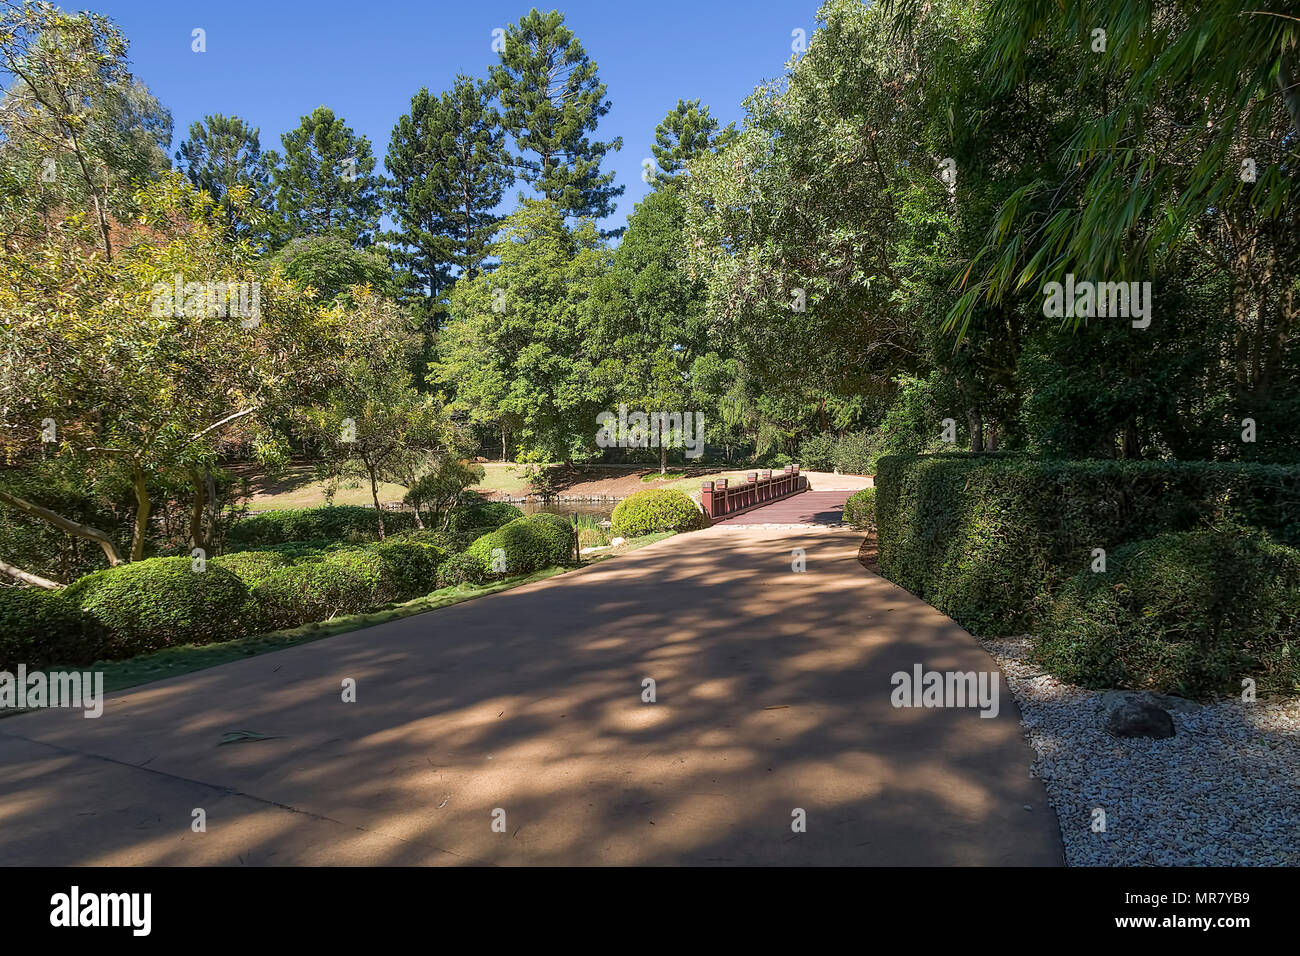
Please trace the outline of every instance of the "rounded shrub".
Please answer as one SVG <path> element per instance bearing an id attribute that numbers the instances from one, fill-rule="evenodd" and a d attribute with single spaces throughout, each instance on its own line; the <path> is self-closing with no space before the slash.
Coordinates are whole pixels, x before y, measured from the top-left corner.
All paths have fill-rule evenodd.
<path id="1" fill-rule="evenodd" d="M 465 553 L 452 554 L 440 564 L 437 571 L 436 588 L 442 588 L 459 586 L 465 584 L 481 584 L 487 579 L 482 562 L 473 555 Z"/>
<path id="2" fill-rule="evenodd" d="M 0 670 L 14 672 L 20 663 L 34 669 L 51 665 L 81 665 L 103 658 L 105 633 L 102 625 L 59 591 L 21 587 L 0 587 Z"/>
<path id="3" fill-rule="evenodd" d="M 875 487 L 868 487 L 855 492 L 847 499 L 842 511 L 842 520 L 855 528 L 870 530 L 875 527 Z"/>
<path id="4" fill-rule="evenodd" d="M 244 636 L 256 628 L 256 619 L 248 588 L 237 575 L 211 561 L 202 572 L 193 570 L 189 557 L 146 559 L 95 572 L 78 580 L 64 593 L 67 599 L 98 620 L 107 631 L 107 657 L 123 657 L 180 644 L 201 644 Z"/>
<path id="5" fill-rule="evenodd" d="M 404 540 L 378 543 L 368 547 L 386 564 L 388 575 L 396 590 L 396 599 L 404 600 L 425 594 L 437 587 L 437 574 L 439 566 L 446 559 L 447 551 L 434 545 Z"/>
<path id="6" fill-rule="evenodd" d="M 1240 692 L 1242 678 L 1251 677 L 1260 691 L 1293 695 L 1300 690 L 1300 551 L 1276 544 L 1259 532 L 1228 527 L 1167 534 L 1123 546 L 1107 556 L 1106 571 L 1084 570 L 1064 584 L 1041 621 L 1036 652 L 1045 667 L 1061 679 L 1086 686 L 1147 689 L 1193 697 Z"/>
<path id="7" fill-rule="evenodd" d="M 539 514 L 519 518 L 475 540 L 465 553 L 477 560 L 485 574 L 505 574 L 510 576 L 528 573 L 568 562 L 572 552 L 572 536 L 567 522 L 553 520 L 560 516 Z M 505 572 L 494 572 L 492 552 L 500 548 L 504 553 Z"/>
<path id="8" fill-rule="evenodd" d="M 704 525 L 704 517 L 694 502 L 687 494 L 676 490 L 662 489 L 637 492 L 619 502 L 614 509 L 611 519 L 611 529 L 614 535 L 628 538 L 669 531 L 678 532 L 696 530 Z"/>
<path id="9" fill-rule="evenodd" d="M 384 558 L 372 551 L 356 549 L 328 552 L 313 560 L 305 560 L 275 570 L 252 590 L 259 609 L 263 626 L 268 629 L 280 629 L 331 619 L 337 616 L 366 612 L 398 599 L 399 589 Z"/>

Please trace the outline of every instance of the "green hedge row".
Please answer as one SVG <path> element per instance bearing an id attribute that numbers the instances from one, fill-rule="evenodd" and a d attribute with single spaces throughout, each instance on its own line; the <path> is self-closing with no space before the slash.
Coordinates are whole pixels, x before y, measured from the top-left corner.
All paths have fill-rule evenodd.
<path id="1" fill-rule="evenodd" d="M 34 669 L 54 664 L 78 665 L 89 664 L 105 655 L 106 634 L 102 625 L 59 591 L 20 587 L 0 587 L 0 670 L 14 673 L 20 663 Z"/>
<path id="2" fill-rule="evenodd" d="M 611 516 L 611 530 L 614 535 L 631 538 L 666 531 L 681 532 L 695 530 L 704 526 L 705 518 L 693 500 L 681 491 L 665 489 L 636 492 L 618 503 Z"/>
<path id="3" fill-rule="evenodd" d="M 339 505 L 316 508 L 260 512 L 241 519 L 228 532 L 226 542 L 227 548 L 241 550 L 250 547 L 308 541 L 361 542 L 374 539 L 378 534 L 378 514 L 372 507 Z M 393 534 L 415 528 L 414 515 L 409 512 L 394 511 L 384 513 L 385 534 Z"/>
<path id="4" fill-rule="evenodd" d="M 1053 589 L 1062 581 L 1091 566 L 1093 549 L 1115 550 L 1135 540 L 1226 522 L 1261 528 L 1282 544 L 1300 544 L 1300 468 L 1281 466 L 1199 462 L 1068 461 L 1031 459 L 1009 454 L 944 454 L 929 456 L 888 456 L 880 460 L 876 481 L 877 531 L 882 573 L 975 632 L 990 635 L 1024 632 L 1045 611 Z"/>
<path id="5" fill-rule="evenodd" d="M 0 588 L 0 669 L 12 669 L 11 665 L 82 664 L 104 659 L 119 659 L 180 644 L 213 643 L 371 610 L 451 585 L 482 582 L 486 577 L 475 560 L 430 543 L 397 539 L 360 547 L 332 546 L 314 551 L 299 542 L 210 558 L 199 572 L 188 557 L 153 558 L 91 573 L 60 593 L 29 588 Z"/>

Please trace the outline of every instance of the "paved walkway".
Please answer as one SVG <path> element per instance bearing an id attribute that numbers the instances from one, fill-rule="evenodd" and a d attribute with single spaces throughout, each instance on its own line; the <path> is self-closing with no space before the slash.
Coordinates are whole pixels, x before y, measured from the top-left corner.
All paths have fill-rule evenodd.
<path id="1" fill-rule="evenodd" d="M 1004 680 L 997 718 L 982 719 L 975 710 L 892 708 L 890 675 L 919 663 L 938 670 L 990 670 L 994 663 L 960 627 L 856 563 L 860 536 L 845 530 L 770 531 L 714 529 L 670 539 L 595 566 L 472 602 L 184 676 L 111 697 L 98 721 L 67 711 L 38 712 L 0 720 L 0 864 L 696 864 L 1060 864 L 1062 854 L 1056 822 L 1037 779 Z M 253 731 L 268 739 L 220 746 L 228 731 Z M 341 702 L 341 681 L 357 680 L 357 703 Z M 657 703 L 641 702 L 646 677 L 656 680 Z M 806 572 L 790 570 L 795 547 L 806 551 Z M 196 807 L 206 812 L 206 833 L 190 828 Z M 792 832 L 795 811 L 806 812 L 806 833 Z M 493 811 L 504 811 L 503 832 L 493 832 Z"/>

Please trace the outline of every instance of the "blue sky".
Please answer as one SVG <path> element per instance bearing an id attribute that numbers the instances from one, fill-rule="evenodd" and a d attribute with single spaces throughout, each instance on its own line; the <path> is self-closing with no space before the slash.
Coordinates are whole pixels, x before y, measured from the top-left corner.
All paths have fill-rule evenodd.
<path id="1" fill-rule="evenodd" d="M 175 123 L 173 154 L 191 123 L 210 113 L 237 114 L 260 128 L 263 148 L 280 148 L 279 137 L 315 107 L 326 104 L 370 141 L 381 166 L 393 125 L 421 85 L 437 93 L 450 87 L 458 71 L 484 78 L 497 55 L 491 51 L 492 30 L 518 20 L 533 4 L 525 2 L 367 2 L 363 0 L 225 0 L 221 2 L 142 2 L 138 0 L 64 1 L 65 9 L 88 7 L 115 20 L 130 39 L 133 70 L 172 112 Z M 558 0 L 539 9 L 560 9 L 598 67 L 613 105 L 597 133 L 603 141 L 622 135 L 625 147 L 606 161 L 626 191 L 607 227 L 619 226 L 648 187 L 641 181 L 642 159 L 649 156 L 654 127 L 679 98 L 700 98 L 723 123 L 742 119 L 742 102 L 760 81 L 781 75 L 791 54 L 792 30 L 814 31 L 818 0 L 657 0 L 643 3 L 614 0 Z M 206 30 L 207 52 L 192 53 L 192 29 Z"/>

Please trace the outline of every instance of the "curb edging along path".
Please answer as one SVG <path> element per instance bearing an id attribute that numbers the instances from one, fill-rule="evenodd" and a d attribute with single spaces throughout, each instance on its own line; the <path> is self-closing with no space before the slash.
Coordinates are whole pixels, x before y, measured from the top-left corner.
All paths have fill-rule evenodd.
<path id="1" fill-rule="evenodd" d="M 831 529 L 719 528 L 667 539 L 611 561 L 470 602 L 111 695 L 98 721 L 67 710 L 13 716 L 0 724 L 0 864 L 697 864 L 1060 864 L 1061 839 L 1003 680 L 999 715 L 987 720 L 972 709 L 893 708 L 889 675 L 920 663 L 934 670 L 992 670 L 993 660 L 955 623 L 857 563 L 861 534 Z M 242 729 L 267 738 L 220 746 L 222 734 Z M 356 703 L 341 701 L 341 681 L 356 679 Z M 206 811 L 207 832 L 190 830 L 195 808 Z M 655 703 L 642 702 L 646 677 L 655 680 Z M 791 570 L 795 548 L 804 549 L 805 572 Z M 798 809 L 806 814 L 806 833 L 791 830 Z M 504 811 L 502 832 L 493 829 L 494 811 Z"/>

